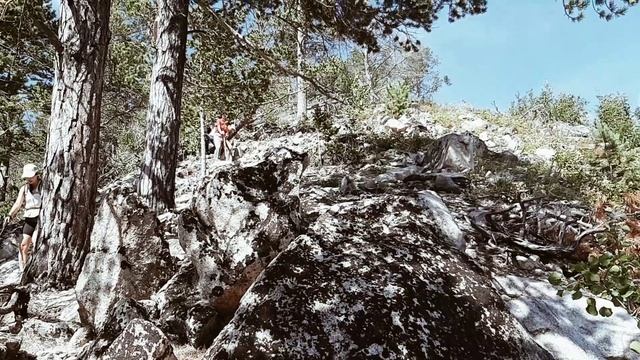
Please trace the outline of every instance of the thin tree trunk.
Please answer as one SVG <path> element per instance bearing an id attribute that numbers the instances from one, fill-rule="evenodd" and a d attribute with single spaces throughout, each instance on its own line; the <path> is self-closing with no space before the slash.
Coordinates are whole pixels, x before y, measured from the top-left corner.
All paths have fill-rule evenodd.
<path id="1" fill-rule="evenodd" d="M 157 0 L 158 13 L 156 19 L 156 57 L 152 72 L 149 103 L 147 115 L 148 128 L 147 132 L 145 153 L 137 187 L 138 194 L 143 197 L 151 208 L 159 212 L 165 209 L 175 207 L 175 174 L 177 163 L 179 132 L 181 121 L 181 109 L 182 87 L 186 53 L 188 0 Z"/>
<path id="2" fill-rule="evenodd" d="M 7 187 L 9 178 L 8 175 L 8 166 L 3 163 L 0 163 L 0 201 L 4 202 L 6 199 Z"/>
<path id="3" fill-rule="evenodd" d="M 61 51 L 56 58 L 51 115 L 48 134 L 43 179 L 43 202 L 40 220 L 40 236 L 37 240 L 35 250 L 23 277 L 24 282 L 39 278 L 56 288 L 66 288 L 73 286 L 81 270 L 89 247 L 95 207 L 97 184 L 99 135 L 104 66 L 109 40 L 110 0 L 62 0 L 60 6 L 61 19 L 58 33 Z"/>
<path id="4" fill-rule="evenodd" d="M 9 170 L 11 158 L 11 151 L 13 140 L 12 132 L 9 131 L 6 135 L 8 137 L 6 145 L 6 150 L 1 154 L 0 159 L 0 201 L 6 201 L 7 188 L 9 180 Z"/>
<path id="5" fill-rule="evenodd" d="M 369 98 L 371 102 L 375 102 L 374 92 L 373 94 L 372 78 L 370 73 L 369 64 L 369 52 L 368 48 L 364 48 L 363 53 L 364 72 L 365 82 L 365 86 L 367 87 L 369 94 Z"/>
<path id="6" fill-rule="evenodd" d="M 200 108 L 200 136 L 201 142 L 200 146 L 201 166 L 201 176 L 203 179 L 206 175 L 206 151 L 205 126 L 205 117 L 204 110 Z"/>
<path id="7" fill-rule="evenodd" d="M 297 103 L 297 114 L 296 119 L 298 123 L 303 120 L 306 114 L 307 104 L 306 99 L 305 80 L 299 75 L 296 79 Z M 297 30 L 297 70 L 298 74 L 303 74 L 304 58 L 304 34 L 300 26 Z M 298 3 L 298 14 L 301 15 L 302 11 L 300 1 Z"/>

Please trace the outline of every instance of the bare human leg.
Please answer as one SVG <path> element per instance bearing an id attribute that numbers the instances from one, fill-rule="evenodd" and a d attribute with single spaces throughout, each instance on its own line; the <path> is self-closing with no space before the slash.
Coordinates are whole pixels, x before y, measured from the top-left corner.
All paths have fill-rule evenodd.
<path id="1" fill-rule="evenodd" d="M 24 234 L 23 235 L 23 239 L 20 245 L 20 249 L 19 249 L 21 257 L 20 258 L 20 270 L 24 270 L 25 267 L 28 259 L 29 254 L 29 250 L 32 243 L 32 236 Z"/>

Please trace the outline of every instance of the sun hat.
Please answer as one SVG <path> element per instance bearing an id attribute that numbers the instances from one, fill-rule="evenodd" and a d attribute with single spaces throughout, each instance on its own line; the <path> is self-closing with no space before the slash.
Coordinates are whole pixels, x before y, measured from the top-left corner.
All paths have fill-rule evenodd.
<path id="1" fill-rule="evenodd" d="M 36 175 L 38 172 L 37 166 L 33 164 L 27 164 L 23 166 L 22 178 L 30 178 Z"/>

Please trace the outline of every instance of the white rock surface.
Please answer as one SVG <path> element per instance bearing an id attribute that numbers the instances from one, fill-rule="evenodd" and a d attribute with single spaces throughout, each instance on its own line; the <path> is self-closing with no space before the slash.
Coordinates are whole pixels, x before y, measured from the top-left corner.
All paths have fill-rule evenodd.
<path id="1" fill-rule="evenodd" d="M 5 262 L 0 265 L 0 286 L 3 286 L 11 284 L 16 284 L 20 282 L 21 274 L 20 268 L 17 260 L 10 260 Z"/>
<path id="2" fill-rule="evenodd" d="M 640 357 L 629 349 L 629 345 L 632 341 L 640 338 L 640 329 L 636 326 L 637 321 L 623 309 L 614 307 L 610 301 L 597 299 L 597 307 L 606 306 L 613 309 L 612 317 L 592 316 L 586 312 L 586 298 L 572 300 L 571 295 L 567 294 L 561 298 L 557 294 L 557 290 L 547 282 L 510 275 L 503 277 L 495 277 L 498 283 L 511 298 L 508 302 L 510 311 L 534 337 L 536 341 L 553 355 L 558 360 L 633 359 L 639 359 Z"/>
<path id="3" fill-rule="evenodd" d="M 535 156 L 547 162 L 549 162 L 553 159 L 556 154 L 555 150 L 551 148 L 539 148 L 534 151 Z"/>
<path id="4" fill-rule="evenodd" d="M 426 208 L 432 216 L 435 223 L 446 237 L 449 243 L 455 248 L 461 251 L 465 252 L 466 245 L 463 232 L 461 231 L 449 210 L 440 197 L 436 192 L 429 190 L 419 193 L 419 203 Z"/>

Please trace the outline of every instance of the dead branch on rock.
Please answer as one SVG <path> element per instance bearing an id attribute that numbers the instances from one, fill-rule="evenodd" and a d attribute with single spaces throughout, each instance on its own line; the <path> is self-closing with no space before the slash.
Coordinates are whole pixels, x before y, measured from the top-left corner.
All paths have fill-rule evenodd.
<path id="1" fill-rule="evenodd" d="M 470 213 L 470 221 L 473 228 L 477 231 L 481 238 L 485 238 L 490 244 L 498 242 L 512 245 L 528 252 L 559 256 L 566 256 L 574 253 L 582 241 L 596 234 L 604 232 L 608 229 L 607 224 L 593 225 L 584 220 L 589 216 L 575 205 L 564 202 L 545 201 L 544 197 L 524 199 L 520 193 L 516 196 L 514 203 L 503 205 L 499 208 L 479 209 Z"/>

